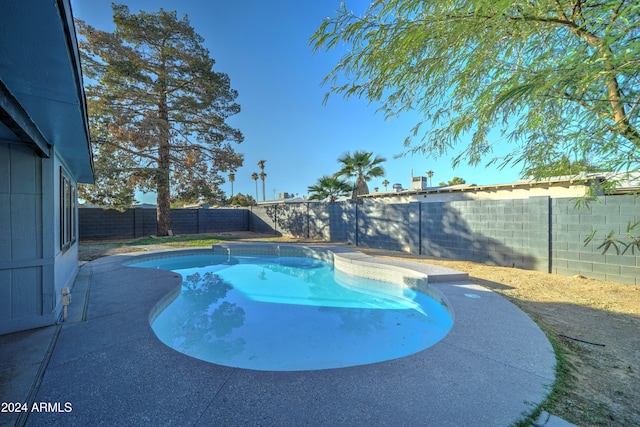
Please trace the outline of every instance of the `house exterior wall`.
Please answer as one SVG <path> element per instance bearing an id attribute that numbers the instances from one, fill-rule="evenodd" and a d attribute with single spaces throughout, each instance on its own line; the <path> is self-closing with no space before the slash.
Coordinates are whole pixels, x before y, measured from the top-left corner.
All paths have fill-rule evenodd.
<path id="1" fill-rule="evenodd" d="M 0 143 L 0 334 L 51 324 L 54 320 L 54 309 L 53 282 L 54 260 L 52 251 L 46 246 L 51 241 L 53 230 L 45 228 L 48 211 L 45 206 L 43 194 L 44 173 L 52 168 L 46 164 L 49 160 L 40 158 L 28 147 L 14 144 Z"/>
<path id="2" fill-rule="evenodd" d="M 2 2 L 3 22 L 0 46 L 5 60 L 0 68 L 0 326 L 0 334 L 54 324 L 61 310 L 60 288 L 72 286 L 78 270 L 76 180 L 93 183 L 93 165 L 78 49 L 69 0 L 60 0 L 53 2 Z M 67 209 L 61 219 L 61 170 L 65 171 Z M 66 232 L 62 245 L 60 229 L 63 225 Z"/>
<path id="3" fill-rule="evenodd" d="M 77 190 L 77 184 L 68 172 L 68 170 L 56 152 L 53 163 L 53 170 L 48 173 L 53 176 L 48 182 L 54 184 L 43 193 L 48 196 L 47 205 L 52 210 L 51 216 L 54 220 L 52 225 L 53 233 L 53 240 L 50 246 L 55 255 L 54 270 L 54 292 L 55 304 L 54 311 L 58 316 L 62 308 L 62 301 L 61 290 L 65 287 L 72 288 L 79 269 L 78 258 L 78 220 L 73 221 L 75 230 L 74 234 L 75 238 L 73 243 L 69 247 L 62 248 L 60 243 L 61 223 L 61 206 L 62 202 L 61 189 L 61 170 L 64 170 L 68 179 L 71 179 L 71 183 L 74 187 Z M 75 202 L 72 215 L 77 218 L 78 213 L 77 202 Z M 77 191 L 73 192 L 77 195 Z"/>
<path id="4" fill-rule="evenodd" d="M 60 247 L 60 173 L 61 161 L 55 154 L 50 158 L 41 158 L 25 145 L 0 143 L 0 334 L 7 333 L 54 324 L 61 311 L 61 288 L 71 287 L 78 271 L 78 240 L 63 251 Z"/>

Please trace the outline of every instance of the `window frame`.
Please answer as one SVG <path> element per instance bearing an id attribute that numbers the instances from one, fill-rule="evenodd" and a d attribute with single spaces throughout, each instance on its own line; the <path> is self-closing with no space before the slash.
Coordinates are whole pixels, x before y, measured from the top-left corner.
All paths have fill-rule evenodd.
<path id="1" fill-rule="evenodd" d="M 76 232 L 76 225 L 77 191 L 76 185 L 62 167 L 60 167 L 60 227 L 59 231 L 60 235 L 60 247 L 61 251 L 65 251 L 75 243 L 77 239 Z"/>

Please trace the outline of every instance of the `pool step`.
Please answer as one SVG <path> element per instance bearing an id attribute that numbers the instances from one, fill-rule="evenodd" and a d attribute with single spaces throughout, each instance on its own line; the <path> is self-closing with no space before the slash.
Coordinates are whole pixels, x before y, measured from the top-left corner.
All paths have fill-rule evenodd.
<path id="1" fill-rule="evenodd" d="M 374 264 L 378 266 L 383 266 L 407 269 L 419 272 L 428 276 L 428 283 L 443 282 L 447 282 L 468 281 L 469 277 L 468 273 L 440 266 L 415 262 L 386 258 L 375 257 L 351 250 L 343 251 L 333 251 L 342 258 L 350 260 L 354 264 L 369 265 Z"/>

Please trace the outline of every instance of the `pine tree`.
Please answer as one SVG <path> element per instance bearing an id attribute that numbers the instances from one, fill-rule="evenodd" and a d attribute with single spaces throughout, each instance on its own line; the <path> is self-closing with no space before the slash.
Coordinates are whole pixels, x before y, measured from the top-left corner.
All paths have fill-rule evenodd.
<path id="1" fill-rule="evenodd" d="M 157 196 L 158 235 L 167 235 L 171 229 L 170 204 L 173 189 L 180 200 L 193 201 L 221 198 L 219 186 L 225 181 L 220 173 L 233 172 L 242 165 L 243 156 L 235 151 L 231 144 L 243 141 L 242 132 L 229 126 L 224 120 L 240 111 L 240 107 L 235 101 L 238 93 L 230 87 L 230 79 L 226 74 L 214 71 L 214 61 L 203 46 L 203 38 L 197 34 L 186 16 L 178 18 L 176 11 L 143 12 L 131 14 L 127 6 L 113 4 L 113 17 L 116 28 L 113 33 L 98 30 L 81 21 L 77 21 L 84 75 L 89 78 L 86 91 L 94 152 L 96 159 L 97 187 L 83 189 L 82 197 L 93 203 L 120 206 L 133 199 L 135 190 L 154 191 Z"/>

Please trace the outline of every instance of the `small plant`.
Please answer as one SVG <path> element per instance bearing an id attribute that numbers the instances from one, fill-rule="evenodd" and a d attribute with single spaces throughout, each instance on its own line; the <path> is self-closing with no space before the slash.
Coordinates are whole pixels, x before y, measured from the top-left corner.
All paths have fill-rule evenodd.
<path id="1" fill-rule="evenodd" d="M 624 255 L 630 248 L 633 255 L 636 249 L 640 250 L 640 221 L 633 224 L 629 221 L 627 225 L 627 230 L 624 236 L 616 236 L 616 232 L 611 230 L 596 249 L 603 249 L 603 254 L 609 251 L 611 247 L 615 248 L 617 255 Z M 585 246 L 592 242 L 595 238 L 597 230 L 594 230 L 584 241 Z"/>

